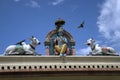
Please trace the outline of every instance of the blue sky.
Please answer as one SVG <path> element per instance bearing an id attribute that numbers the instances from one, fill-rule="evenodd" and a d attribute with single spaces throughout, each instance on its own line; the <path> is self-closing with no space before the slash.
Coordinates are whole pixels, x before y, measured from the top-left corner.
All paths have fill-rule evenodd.
<path id="1" fill-rule="evenodd" d="M 83 44 L 83 43 L 87 42 L 85 41 L 91 37 L 92 37 L 102 46 L 109 46 L 113 47 L 119 52 L 120 43 L 117 42 L 120 41 L 120 26 L 119 21 L 120 16 L 115 16 L 116 14 L 118 15 L 120 11 L 119 6 L 116 6 L 120 4 L 119 0 L 0 0 L 0 48 L 0 52 L 1 54 L 5 51 L 6 47 L 17 42 L 21 40 L 26 39 L 26 43 L 30 42 L 28 38 L 29 38 L 33 35 L 39 39 L 41 43 L 42 44 L 37 47 L 37 52 L 44 55 L 45 54 L 45 50 L 44 41 L 47 34 L 47 33 L 55 28 L 54 22 L 59 18 L 65 19 L 66 23 L 63 28 L 69 32 L 70 32 L 76 42 L 76 46 L 75 46 L 77 54 L 78 55 L 83 55 L 87 54 L 90 50 L 87 46 Z M 78 29 L 77 26 L 84 20 L 85 22 L 85 27 L 82 29 Z M 115 7 L 115 9 L 112 8 Z M 114 25 L 115 29 L 113 27 Z"/>

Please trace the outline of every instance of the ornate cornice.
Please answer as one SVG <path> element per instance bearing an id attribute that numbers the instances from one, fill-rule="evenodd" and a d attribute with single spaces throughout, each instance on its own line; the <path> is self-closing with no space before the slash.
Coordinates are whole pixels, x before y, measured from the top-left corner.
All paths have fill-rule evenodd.
<path id="1" fill-rule="evenodd" d="M 108 75 L 119 75 L 120 73 L 120 57 L 118 56 L 106 56 L 108 57 L 102 56 L 88 56 L 84 57 L 78 56 L 69 56 L 62 58 L 58 56 L 3 56 L 5 57 L 0 57 L 0 74 L 6 73 L 4 74 L 11 73 L 27 73 L 35 73 L 33 72 L 40 73 L 51 73 L 53 74 L 56 73 L 56 74 L 61 73 L 70 75 L 72 73 L 82 75 L 84 73 L 91 75 L 90 73 L 95 73 L 101 75 L 105 74 Z M 96 74 L 92 74 L 94 75 Z"/>

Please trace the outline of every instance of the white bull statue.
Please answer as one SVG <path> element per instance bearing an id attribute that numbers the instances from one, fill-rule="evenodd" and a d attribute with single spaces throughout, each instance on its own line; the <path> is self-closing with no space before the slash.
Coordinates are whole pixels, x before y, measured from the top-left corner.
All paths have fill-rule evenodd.
<path id="1" fill-rule="evenodd" d="M 97 44 L 93 44 L 95 43 L 95 40 L 92 38 L 91 38 L 87 40 L 87 43 L 84 43 L 89 46 L 90 46 L 90 47 L 92 51 L 92 53 L 91 51 L 89 55 L 94 55 L 92 56 L 101 55 L 107 55 L 114 56 L 118 56 L 118 55 L 115 50 L 111 47 L 101 47 Z"/>
<path id="2" fill-rule="evenodd" d="M 37 38 L 36 39 L 33 35 L 31 39 L 30 37 L 31 43 L 30 44 L 26 44 L 24 41 L 24 40 L 18 43 L 16 44 L 18 45 L 11 45 L 7 47 L 4 53 L 6 55 L 27 55 L 25 54 L 31 55 L 35 55 L 36 53 L 35 49 L 38 44 L 39 46 L 40 42 Z"/>

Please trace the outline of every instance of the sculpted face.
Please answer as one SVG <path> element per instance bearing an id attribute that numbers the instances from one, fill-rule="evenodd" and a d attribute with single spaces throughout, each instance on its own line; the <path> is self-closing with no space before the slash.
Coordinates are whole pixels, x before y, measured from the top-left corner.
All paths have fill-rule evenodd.
<path id="1" fill-rule="evenodd" d="M 95 42 L 91 37 L 89 40 L 88 38 L 86 45 L 90 46 L 92 44 Z"/>
<path id="2" fill-rule="evenodd" d="M 29 39 L 35 44 L 41 45 L 40 44 L 40 42 L 36 37 L 32 36 L 33 37 Z"/>
<path id="3" fill-rule="evenodd" d="M 58 36 L 63 36 L 63 32 L 58 32 Z"/>

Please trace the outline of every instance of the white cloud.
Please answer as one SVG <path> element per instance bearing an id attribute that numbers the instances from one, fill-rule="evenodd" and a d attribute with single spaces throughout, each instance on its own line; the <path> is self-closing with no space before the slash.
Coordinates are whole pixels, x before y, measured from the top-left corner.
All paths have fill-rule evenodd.
<path id="1" fill-rule="evenodd" d="M 6 56 L 4 54 L 0 54 L 0 56 Z"/>
<path id="2" fill-rule="evenodd" d="M 33 8 L 40 8 L 40 6 L 38 2 L 34 0 L 30 0 L 30 2 L 25 5 Z"/>
<path id="3" fill-rule="evenodd" d="M 119 46 L 120 48 L 120 45 L 118 44 L 120 41 L 120 0 L 105 0 L 105 1 L 101 6 L 100 14 L 98 18 L 97 25 L 98 23 L 99 32 L 103 35 L 101 36 L 105 36 L 103 37 L 108 40 L 107 42 L 111 43 L 109 44 L 117 45 L 117 48 Z"/>
<path id="4" fill-rule="evenodd" d="M 52 5 L 57 5 L 64 1 L 65 0 L 54 0 L 56 1 L 52 2 Z"/>
<path id="5" fill-rule="evenodd" d="M 80 49 L 76 51 L 77 56 L 78 55 L 85 56 L 88 54 L 90 53 L 88 52 L 92 52 L 91 51 L 90 47 L 85 48 L 81 49 Z"/>

